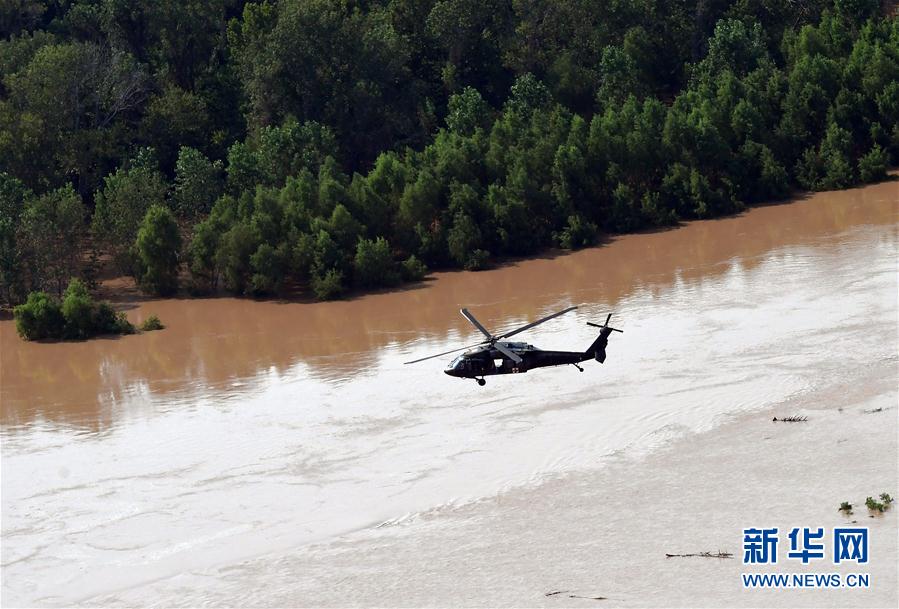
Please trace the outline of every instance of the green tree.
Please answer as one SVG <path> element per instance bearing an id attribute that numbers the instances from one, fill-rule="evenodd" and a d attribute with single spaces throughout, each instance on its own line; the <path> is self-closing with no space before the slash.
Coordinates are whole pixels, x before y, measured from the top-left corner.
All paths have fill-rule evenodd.
<path id="1" fill-rule="evenodd" d="M 167 295 L 177 291 L 178 279 L 179 254 L 181 246 L 181 237 L 175 217 L 167 207 L 155 203 L 147 211 L 138 231 L 135 244 L 135 251 L 139 265 L 139 282 L 143 290 L 158 295 Z"/>
<path id="2" fill-rule="evenodd" d="M 70 278 L 81 274 L 82 263 L 85 211 L 81 199 L 72 187 L 68 185 L 42 195 L 28 198 L 22 213 L 19 239 L 27 265 L 26 271 L 29 275 L 29 284 L 32 288 L 49 287 L 55 289 L 57 295 L 61 295 Z"/>
<path id="3" fill-rule="evenodd" d="M 888 161 L 888 156 L 885 150 L 876 144 L 866 154 L 859 158 L 858 165 L 859 174 L 862 182 L 868 183 L 880 181 L 886 179 L 887 175 Z"/>
<path id="4" fill-rule="evenodd" d="M 23 247 L 19 234 L 22 213 L 25 207 L 25 201 L 32 195 L 21 181 L 4 172 L 0 172 L 0 298 L 12 305 L 24 299 L 26 275 L 23 265 L 25 263 Z"/>
<path id="5" fill-rule="evenodd" d="M 37 48 L 30 60 L 16 72 L 2 78 L 9 97 L 0 108 L 0 133 L 6 132 L 7 137 L 0 136 L 0 158 L 7 169 L 36 191 L 61 186 L 72 176 L 76 176 L 80 195 L 90 192 L 111 161 L 119 155 L 128 138 L 121 128 L 128 113 L 138 108 L 146 97 L 147 77 L 141 66 L 129 54 L 101 45 L 84 42 L 71 42 L 62 44 L 48 44 Z"/>
<path id="6" fill-rule="evenodd" d="M 400 280 L 400 276 L 388 243 L 386 239 L 379 236 L 376 240 L 360 239 L 357 244 L 353 267 L 354 271 L 354 278 L 358 285 L 365 287 L 383 287 L 396 285 Z"/>
<path id="7" fill-rule="evenodd" d="M 447 127 L 452 131 L 461 135 L 471 136 L 477 128 L 486 128 L 490 122 L 490 108 L 478 91 L 471 87 L 465 87 L 461 92 L 450 96 L 448 103 L 448 110 L 446 120 Z"/>
<path id="8" fill-rule="evenodd" d="M 130 168 L 120 168 L 105 178 L 103 188 L 96 193 L 96 205 L 92 221 L 93 235 L 112 252 L 121 271 L 127 273 L 132 273 L 134 268 L 130 250 L 137 235 L 138 228 L 151 206 L 164 204 L 167 186 L 162 175 L 150 165 L 134 162 Z"/>
<path id="9" fill-rule="evenodd" d="M 191 218 L 207 214 L 223 191 L 222 166 L 220 161 L 212 162 L 200 152 L 192 148 L 182 146 L 179 152 L 175 168 L 175 182 L 173 194 L 175 208 L 180 215 Z"/>
<path id="10" fill-rule="evenodd" d="M 140 128 L 144 140 L 158 152 L 161 168 L 170 173 L 175 164 L 182 146 L 207 149 L 210 130 L 208 112 L 204 100 L 195 94 L 175 86 L 168 86 L 161 93 L 150 100 Z"/>
<path id="11" fill-rule="evenodd" d="M 449 231 L 447 238 L 449 253 L 456 262 L 468 270 L 477 270 L 483 267 L 486 262 L 485 252 L 481 248 L 482 236 L 478 227 L 469 215 L 460 209 L 455 215 L 452 227 Z"/>

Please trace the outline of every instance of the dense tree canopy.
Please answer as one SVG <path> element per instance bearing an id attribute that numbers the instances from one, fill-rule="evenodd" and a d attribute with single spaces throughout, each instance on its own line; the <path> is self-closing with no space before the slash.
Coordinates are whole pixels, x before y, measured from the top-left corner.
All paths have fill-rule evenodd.
<path id="1" fill-rule="evenodd" d="M 759 201 L 786 197 L 793 188 L 834 189 L 882 179 L 899 158 L 899 21 L 875 0 L 637 0 L 630 2 L 579 0 L 211 0 L 70 0 L 47 3 L 28 0 L 4 4 L 0 14 L 0 294 L 7 303 L 24 302 L 29 291 L 61 292 L 71 277 L 91 278 L 93 261 L 111 259 L 150 292 L 168 293 L 180 283 L 192 291 L 224 290 L 260 296 L 305 288 L 319 298 L 335 298 L 351 287 L 369 289 L 422 278 L 428 267 L 485 268 L 495 257 L 530 254 L 547 246 L 577 248 L 592 245 L 602 232 L 622 232 L 733 213 Z"/>

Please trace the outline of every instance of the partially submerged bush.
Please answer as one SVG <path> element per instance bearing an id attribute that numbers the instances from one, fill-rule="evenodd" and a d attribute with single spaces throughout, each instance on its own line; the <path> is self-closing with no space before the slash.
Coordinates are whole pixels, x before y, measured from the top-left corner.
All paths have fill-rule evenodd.
<path id="1" fill-rule="evenodd" d="M 165 327 L 160 320 L 157 315 L 150 315 L 140 326 L 140 331 L 148 331 L 161 330 Z"/>
<path id="2" fill-rule="evenodd" d="M 31 292 L 28 297 L 26 302 L 13 308 L 17 331 L 24 340 L 37 340 L 62 337 L 65 325 L 65 321 L 59 301 L 43 292 Z"/>
<path id="3" fill-rule="evenodd" d="M 847 501 L 843 501 L 839 507 L 839 511 L 841 511 L 851 513 L 852 511 L 852 505 L 851 503 Z"/>
<path id="4" fill-rule="evenodd" d="M 345 289 L 343 282 L 343 273 L 335 269 L 330 269 L 322 274 L 315 274 L 312 279 L 311 283 L 314 294 L 318 300 L 327 300 L 336 299 L 344 293 Z"/>
<path id="5" fill-rule="evenodd" d="M 875 500 L 872 496 L 868 496 L 865 503 L 867 508 L 872 511 L 876 511 L 882 513 L 887 506 L 883 502 Z"/>
<path id="6" fill-rule="evenodd" d="M 426 275 L 429 268 L 413 254 L 401 263 L 401 270 L 403 278 L 407 281 L 421 281 Z"/>
<path id="7" fill-rule="evenodd" d="M 121 312 L 116 313 L 109 303 L 93 301 L 84 283 L 78 279 L 72 279 L 65 292 L 61 303 L 58 299 L 41 292 L 32 292 L 24 304 L 17 306 L 14 310 L 17 331 L 24 340 L 61 339 L 77 340 L 103 334 L 134 334 L 134 327 Z"/>

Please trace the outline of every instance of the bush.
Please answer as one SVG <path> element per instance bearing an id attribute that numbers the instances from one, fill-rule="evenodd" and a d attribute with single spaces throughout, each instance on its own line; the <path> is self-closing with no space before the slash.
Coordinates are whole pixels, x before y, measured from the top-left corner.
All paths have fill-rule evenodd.
<path id="1" fill-rule="evenodd" d="M 464 266 L 465 270 L 470 270 L 474 271 L 486 269 L 489 263 L 490 253 L 483 249 L 475 249 L 469 256 Z"/>
<path id="2" fill-rule="evenodd" d="M 861 181 L 867 183 L 882 181 L 887 178 L 888 154 L 881 146 L 875 144 L 868 153 L 862 156 L 858 162 L 858 168 Z"/>
<path id="3" fill-rule="evenodd" d="M 161 330 L 165 327 L 160 320 L 157 315 L 150 315 L 140 326 L 140 330 L 146 332 L 148 331 Z"/>
<path id="4" fill-rule="evenodd" d="M 405 281 L 421 281 L 426 276 L 428 269 L 426 265 L 418 259 L 415 255 L 412 255 L 401 264 L 401 272 L 402 276 Z"/>
<path id="5" fill-rule="evenodd" d="M 62 337 L 65 325 L 65 321 L 59 301 L 43 292 L 31 292 L 28 297 L 26 303 L 14 307 L 14 317 L 18 334 L 25 340 L 37 340 Z"/>
<path id="6" fill-rule="evenodd" d="M 354 262 L 354 277 L 357 283 L 364 287 L 373 287 L 392 286 L 398 284 L 400 280 L 400 276 L 398 272 L 387 240 L 379 236 L 376 240 L 362 239 L 358 240 Z"/>
<path id="7" fill-rule="evenodd" d="M 335 299 L 341 295 L 345 290 L 343 283 L 343 273 L 335 269 L 330 269 L 323 273 L 317 273 L 312 276 L 312 288 L 315 295 L 318 300 L 328 300 Z"/>
<path id="8" fill-rule="evenodd" d="M 573 215 L 568 217 L 568 224 L 564 230 L 557 234 L 555 236 L 561 247 L 565 249 L 575 250 L 590 246 L 594 244 L 596 240 L 598 229 L 594 223 L 586 221 L 579 215 Z"/>
<path id="9" fill-rule="evenodd" d="M 26 303 L 18 306 L 13 310 L 18 333 L 24 340 L 57 339 L 84 339 L 103 334 L 133 334 L 135 329 L 122 312 L 116 313 L 108 302 L 95 302 L 91 297 L 84 283 L 78 279 L 72 279 L 67 287 L 62 302 L 42 292 L 31 292 Z"/>
<path id="10" fill-rule="evenodd" d="M 65 319 L 64 337 L 70 339 L 85 339 L 96 333 L 96 306 L 83 282 L 76 278 L 71 280 L 65 292 L 62 303 L 62 314 Z"/>
<path id="11" fill-rule="evenodd" d="M 94 316 L 94 327 L 95 333 L 99 335 L 106 334 L 134 334 L 136 330 L 133 324 L 128 321 L 124 312 L 116 312 L 108 302 L 101 302 L 97 304 Z"/>

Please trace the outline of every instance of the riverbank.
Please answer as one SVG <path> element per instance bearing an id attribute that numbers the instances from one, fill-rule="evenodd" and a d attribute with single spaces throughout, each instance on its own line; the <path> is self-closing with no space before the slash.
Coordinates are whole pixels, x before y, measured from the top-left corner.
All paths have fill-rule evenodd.
<path id="1" fill-rule="evenodd" d="M 84 604 L 109 606 L 136 605 L 147 599 L 178 599 L 182 605 L 469 607 L 496 606 L 584 607 L 622 606 L 643 607 L 894 607 L 897 603 L 897 507 L 873 516 L 864 506 L 865 496 L 897 492 L 897 438 L 896 393 L 897 361 L 895 357 L 847 374 L 770 408 L 733 418 L 710 432 L 686 435 L 647 455 L 631 450 L 609 459 L 600 470 L 563 476 L 531 488 L 510 490 L 471 505 L 421 514 L 337 540 L 217 569 L 196 571 L 117 594 L 87 599 Z M 831 565 L 831 548 L 827 545 L 826 560 L 803 565 L 786 557 L 790 527 L 823 527 L 829 538 L 832 527 L 854 525 L 869 527 L 870 564 Z M 864 589 L 746 590 L 739 575 L 745 573 L 869 573 L 871 587 Z M 779 527 L 781 534 L 778 566 L 742 565 L 742 527 Z M 702 551 L 732 553 L 733 559 L 665 556 Z M 807 422 L 783 423 L 771 419 L 796 414 L 809 417 Z M 836 509 L 846 499 L 856 506 L 853 515 L 845 516 Z"/>
<path id="2" fill-rule="evenodd" d="M 393 288 L 387 287 L 371 290 L 351 289 L 335 300 L 355 299 L 375 294 L 418 289 L 427 285 L 427 281 L 448 273 L 471 272 L 481 272 L 497 270 L 536 259 L 545 259 L 568 255 L 579 251 L 554 248 L 547 248 L 533 255 L 525 257 L 504 257 L 490 260 L 490 264 L 478 271 L 464 271 L 460 269 L 441 269 L 430 272 L 423 281 L 405 282 Z M 99 298 L 115 303 L 128 304 L 153 301 L 159 299 L 141 291 L 134 277 L 117 275 L 110 257 L 104 257 L 97 289 Z M 603 234 L 599 236 L 595 245 L 585 248 L 602 247 L 613 241 L 632 235 L 643 235 L 674 230 L 698 223 L 732 219 L 758 208 L 787 204 L 826 194 L 807 191 L 796 191 L 784 200 L 759 203 L 748 207 L 743 211 L 727 216 L 682 222 L 675 226 L 649 229 L 632 233 Z M 310 292 L 307 286 L 294 285 L 282 294 L 257 298 L 246 296 L 248 300 L 305 303 L 319 302 Z M 885 181 L 873 184 L 861 185 L 845 190 L 852 191 L 891 185 L 899 191 L 899 168 L 890 168 Z M 183 287 L 177 297 L 187 299 L 229 298 L 235 295 L 221 288 L 217 292 L 205 294 L 192 294 Z M 186 269 L 182 269 L 180 280 L 182 286 L 189 284 L 190 276 Z"/>

